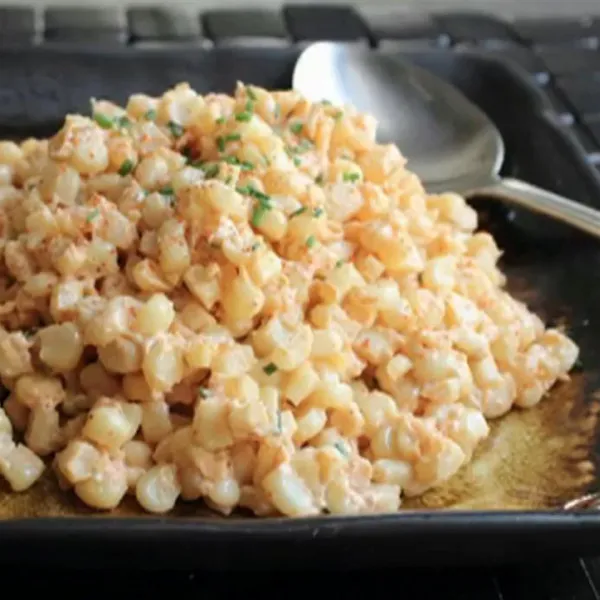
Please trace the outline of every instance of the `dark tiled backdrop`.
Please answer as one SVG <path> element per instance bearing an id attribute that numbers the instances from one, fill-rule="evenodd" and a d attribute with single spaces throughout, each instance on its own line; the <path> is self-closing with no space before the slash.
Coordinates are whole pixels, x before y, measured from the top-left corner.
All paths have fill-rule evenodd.
<path id="1" fill-rule="evenodd" d="M 0 8 L 0 46 L 65 45 L 112 47 L 125 44 L 133 51 L 172 45 L 184 45 L 190 48 L 223 45 L 278 47 L 324 39 L 363 44 L 372 48 L 410 52 L 426 48 L 444 52 L 478 52 L 512 64 L 544 95 L 554 117 L 577 141 L 600 178 L 600 19 L 543 19 L 506 22 L 482 14 L 464 13 L 407 16 L 404 12 L 395 14 L 373 7 L 358 11 L 348 7 L 320 5 L 316 6 L 285 6 L 280 12 L 256 8 L 189 13 L 165 8 L 47 8 L 41 15 L 26 7 Z M 600 560 L 574 560 L 550 565 L 538 565 L 473 572 L 441 572 L 437 574 L 373 573 L 369 584 L 389 587 L 392 577 L 402 593 L 419 591 L 425 597 L 540 600 L 544 599 L 599 600 Z M 220 597 L 203 576 L 179 574 L 181 590 L 210 592 L 212 597 Z M 153 589 L 161 583 L 144 576 L 139 579 Z M 177 586 L 177 576 L 169 574 L 162 583 Z M 227 595 L 228 589 L 221 580 L 218 588 Z M 22 579 L 14 570 L 11 576 Z M 54 583 L 61 581 L 55 573 Z"/>
<path id="2" fill-rule="evenodd" d="M 362 44 L 375 49 L 410 52 L 426 49 L 459 52 L 478 52 L 510 63 L 520 69 L 545 96 L 557 120 L 576 138 L 591 164 L 600 172 L 600 17 L 583 19 L 531 19 L 508 22 L 483 14 L 466 12 L 407 16 L 405 11 L 394 13 L 369 4 L 358 10 L 348 6 L 320 4 L 310 5 L 285 5 L 280 11 L 258 8 L 199 11 L 185 11 L 177 8 L 141 7 L 122 8 L 112 7 L 70 8 L 49 6 L 36 15 L 30 7 L 0 7 L 0 46 L 43 45 L 129 46 L 132 50 L 177 45 L 204 47 L 220 45 L 279 47 L 292 44 L 304 45 L 316 40 L 331 40 Z"/>

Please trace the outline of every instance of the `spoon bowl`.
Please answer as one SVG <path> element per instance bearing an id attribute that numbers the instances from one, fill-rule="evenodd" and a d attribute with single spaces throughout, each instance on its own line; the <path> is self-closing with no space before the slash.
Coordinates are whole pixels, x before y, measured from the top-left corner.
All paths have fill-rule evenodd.
<path id="1" fill-rule="evenodd" d="M 379 52 L 359 47 L 321 41 L 308 47 L 299 57 L 293 75 L 293 86 L 311 101 L 328 100 L 338 105 L 352 104 L 358 109 L 374 116 L 378 121 L 378 142 L 395 143 L 407 158 L 409 168 L 419 176 L 429 193 L 456 192 L 468 197 L 493 197 L 544 214 L 600 238 L 600 212 L 525 182 L 499 176 L 505 157 L 505 147 L 500 133 L 489 117 L 452 85 L 403 59 L 399 54 Z"/>

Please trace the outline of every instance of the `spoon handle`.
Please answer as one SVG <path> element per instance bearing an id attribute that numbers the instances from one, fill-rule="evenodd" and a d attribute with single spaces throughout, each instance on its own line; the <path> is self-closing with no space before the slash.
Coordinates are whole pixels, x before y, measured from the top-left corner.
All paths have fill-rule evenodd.
<path id="1" fill-rule="evenodd" d="M 476 190 L 477 195 L 485 195 L 507 201 L 531 210 L 548 216 L 582 230 L 596 237 L 600 237 L 600 211 L 591 208 L 518 179 L 504 178 L 488 186 Z"/>

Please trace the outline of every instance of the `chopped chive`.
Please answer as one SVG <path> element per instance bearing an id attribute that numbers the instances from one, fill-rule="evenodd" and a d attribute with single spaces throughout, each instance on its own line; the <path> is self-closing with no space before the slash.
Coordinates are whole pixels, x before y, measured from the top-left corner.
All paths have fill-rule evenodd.
<path id="1" fill-rule="evenodd" d="M 223 136 L 219 136 L 217 139 L 217 144 L 219 151 L 223 152 L 227 143 L 232 141 L 236 141 L 240 140 L 241 136 L 239 133 L 234 133 Z"/>
<path id="2" fill-rule="evenodd" d="M 315 183 L 317 183 L 319 185 L 323 184 L 324 180 L 324 176 L 321 174 L 315 178 Z"/>
<path id="3" fill-rule="evenodd" d="M 264 373 L 270 376 L 275 373 L 278 369 L 278 367 L 273 363 L 268 363 L 263 369 Z"/>
<path id="4" fill-rule="evenodd" d="M 202 166 L 201 168 L 203 169 L 205 173 L 205 177 L 209 179 L 217 176 L 219 172 L 220 168 L 218 164 L 212 164 L 210 165 Z"/>
<path id="5" fill-rule="evenodd" d="M 244 112 L 236 114 L 235 117 L 238 122 L 247 122 L 251 120 L 252 119 L 252 115 L 249 111 L 244 111 Z"/>
<path id="6" fill-rule="evenodd" d="M 290 130 L 295 134 L 299 134 L 302 132 L 303 128 L 303 124 L 299 122 L 295 123 L 290 126 Z"/>
<path id="7" fill-rule="evenodd" d="M 233 177 L 231 176 L 227 176 L 224 182 L 227 185 L 231 184 Z"/>
<path id="8" fill-rule="evenodd" d="M 173 121 L 169 121 L 167 125 L 173 136 L 177 138 L 181 137 L 184 133 L 184 128 L 179 124 Z"/>
<path id="9" fill-rule="evenodd" d="M 255 207 L 252 216 L 251 222 L 254 227 L 259 227 L 263 220 L 266 213 L 270 208 L 264 204 L 258 203 Z"/>
<path id="10" fill-rule="evenodd" d="M 113 119 L 102 113 L 94 113 L 93 118 L 98 125 L 104 129 L 111 129 L 114 124 L 114 119 Z"/>
<path id="11" fill-rule="evenodd" d="M 301 160 L 299 157 L 295 156 L 294 156 L 292 160 L 293 160 L 293 164 L 297 167 L 299 167 L 300 166 L 302 161 Z"/>
<path id="12" fill-rule="evenodd" d="M 343 117 L 343 113 L 342 111 L 338 111 L 334 116 L 334 118 L 337 122 L 338 121 Z"/>
<path id="13" fill-rule="evenodd" d="M 316 239 L 314 235 L 311 235 L 307 238 L 306 243 L 307 248 L 311 249 L 316 243 Z"/>
<path id="14" fill-rule="evenodd" d="M 338 450 L 339 453 L 346 457 L 348 456 L 347 450 L 346 449 L 340 441 L 334 443 L 334 447 Z"/>
<path id="15" fill-rule="evenodd" d="M 343 174 L 343 181 L 346 182 L 351 182 L 353 183 L 359 180 L 360 176 L 359 173 L 349 173 L 347 172 Z"/>
<path id="16" fill-rule="evenodd" d="M 291 213 L 290 218 L 293 218 L 302 214 L 305 212 L 306 212 L 307 208 L 306 207 L 302 207 Z"/>
<path id="17" fill-rule="evenodd" d="M 86 220 L 89 224 L 90 223 L 99 216 L 100 212 L 99 209 L 95 209 L 91 211 L 86 218 Z"/>
<path id="18" fill-rule="evenodd" d="M 260 246 L 260 242 L 256 242 L 252 244 L 251 249 L 252 252 L 256 251 Z"/>
<path id="19" fill-rule="evenodd" d="M 173 195 L 174 193 L 173 187 L 171 186 L 165 186 L 159 190 L 159 193 L 163 195 Z"/>
<path id="20" fill-rule="evenodd" d="M 339 259 L 335 264 L 335 268 L 340 268 L 344 263 L 345 262 L 341 259 Z"/>
<path id="21" fill-rule="evenodd" d="M 281 115 L 281 107 L 279 103 L 277 103 L 275 104 L 274 113 L 274 118 L 278 121 Z"/>
<path id="22" fill-rule="evenodd" d="M 201 386 L 198 389 L 198 396 L 199 396 L 204 399 L 209 397 L 210 395 L 210 391 L 208 388 Z"/>
<path id="23" fill-rule="evenodd" d="M 237 157 L 233 156 L 227 156 L 223 158 L 224 162 L 241 167 L 241 169 L 246 171 L 254 169 L 254 164 L 246 161 L 240 161 Z"/>
<path id="24" fill-rule="evenodd" d="M 121 165 L 118 171 L 119 175 L 124 177 L 128 175 L 132 171 L 134 167 L 134 163 L 130 159 L 126 159 Z"/>
<path id="25" fill-rule="evenodd" d="M 254 101 L 258 100 L 257 99 L 257 97 L 254 91 L 249 87 L 246 88 L 246 93 L 250 100 Z"/>
<path id="26" fill-rule="evenodd" d="M 304 139 L 294 148 L 290 149 L 294 153 L 304 153 L 313 148 L 313 144 L 311 141 Z"/>
<path id="27" fill-rule="evenodd" d="M 130 119 L 125 115 L 122 115 L 115 120 L 116 123 L 119 128 L 129 128 L 132 124 Z"/>
<path id="28" fill-rule="evenodd" d="M 252 113 L 254 110 L 254 103 L 253 101 L 249 99 L 246 103 L 245 108 L 246 111 Z"/>
<path id="29" fill-rule="evenodd" d="M 262 192 L 250 185 L 245 186 L 247 187 L 239 187 L 235 190 L 244 195 L 248 195 L 253 197 L 264 203 L 270 203 L 270 197 Z"/>
<path id="30" fill-rule="evenodd" d="M 331 101 L 327 100 L 328 99 L 323 99 L 321 102 L 321 104 L 329 106 L 330 104 L 331 106 Z"/>
<path id="31" fill-rule="evenodd" d="M 225 123 L 226 121 L 225 117 L 218 117 L 215 122 L 216 124 L 221 125 Z"/>
<path id="32" fill-rule="evenodd" d="M 319 217 L 324 213 L 324 211 L 321 207 L 317 207 L 313 212 L 314 217 L 318 218 Z"/>
<path id="33" fill-rule="evenodd" d="M 153 121 L 156 119 L 157 115 L 157 114 L 156 110 L 152 109 L 151 109 L 147 111 L 144 116 L 146 120 Z"/>

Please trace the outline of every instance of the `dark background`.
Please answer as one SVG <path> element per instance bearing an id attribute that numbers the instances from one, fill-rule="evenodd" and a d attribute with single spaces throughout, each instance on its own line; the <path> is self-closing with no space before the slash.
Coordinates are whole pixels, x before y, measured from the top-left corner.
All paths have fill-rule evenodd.
<path id="1" fill-rule="evenodd" d="M 26 584 L 23 590 L 45 589 L 49 594 L 69 590 L 77 594 L 93 592 L 117 597 L 121 594 L 131 597 L 149 597 L 153 594 L 169 593 L 171 598 L 179 597 L 218 600 L 222 598 L 288 598 L 291 593 L 308 598 L 380 598 L 385 597 L 459 600 L 596 600 L 600 597 L 593 579 L 600 567 L 600 561 L 569 561 L 526 564 L 493 568 L 415 569 L 373 570 L 366 572 L 309 572 L 288 574 L 280 572 L 233 572 L 217 574 L 198 571 L 166 571 L 132 572 L 125 567 L 118 571 L 93 570 L 87 571 L 51 571 L 39 570 L 37 565 L 0 571 L 4 585 Z"/>
<path id="2" fill-rule="evenodd" d="M 462 13 L 428 15 L 407 19 L 405 15 L 377 15 L 366 9 L 358 11 L 343 6 L 320 6 L 289 7 L 277 12 L 249 9 L 237 11 L 211 11 L 190 19 L 170 9 L 47 9 L 40 22 L 28 8 L 0 9 L 0 61 L 18 57 L 24 47 L 112 49 L 127 48 L 134 52 L 179 48 L 204 48 L 214 46 L 235 48 L 264 47 L 283 49 L 321 39 L 347 41 L 414 54 L 422 51 L 449 53 L 474 52 L 506 61 L 519 70 L 534 92 L 544 98 L 549 116 L 571 143 L 571 149 L 585 160 L 590 177 L 600 181 L 600 19 L 540 19 L 506 23 L 486 15 Z M 233 564 L 229 573 L 205 573 L 200 557 L 197 571 L 159 571 L 154 564 L 149 571 L 132 570 L 126 563 L 121 570 L 98 570 L 99 564 L 89 564 L 90 571 L 63 569 L 44 569 L 44 564 L 25 561 L 0 569 L 5 587 L 19 584 L 21 592 L 34 588 L 56 593 L 65 591 L 147 595 L 153 593 L 187 594 L 207 598 L 248 596 L 283 597 L 292 591 L 311 596 L 329 595 L 341 598 L 383 594 L 401 597 L 552 600 L 600 600 L 600 559 L 572 559 L 539 563 L 534 552 L 527 563 L 476 568 L 371 570 L 367 572 L 271 573 L 267 564 L 263 573 L 235 572 L 244 566 Z M 44 135 L 57 124 L 49 103 L 41 114 L 19 105 L 9 86 L 0 90 L 0 114 L 12 110 L 30 120 L 0 123 L 1 135 Z M 61 109 L 61 95 L 76 93 L 78 83 L 65 76 L 57 92 L 53 78 L 36 78 L 42 99 L 58 93 L 55 109 Z M 581 192 L 577 200 L 599 207 L 599 194 Z M 3 546 L 0 532 L 0 547 L 3 562 L 10 561 L 10 547 Z M 128 78 L 130 73 L 113 70 L 115 80 Z M 51 542 L 45 542 L 48 555 L 54 551 Z M 16 64 L 14 77 L 18 78 L 20 66 Z M 8 48 L 2 60 L 2 47 Z"/>

